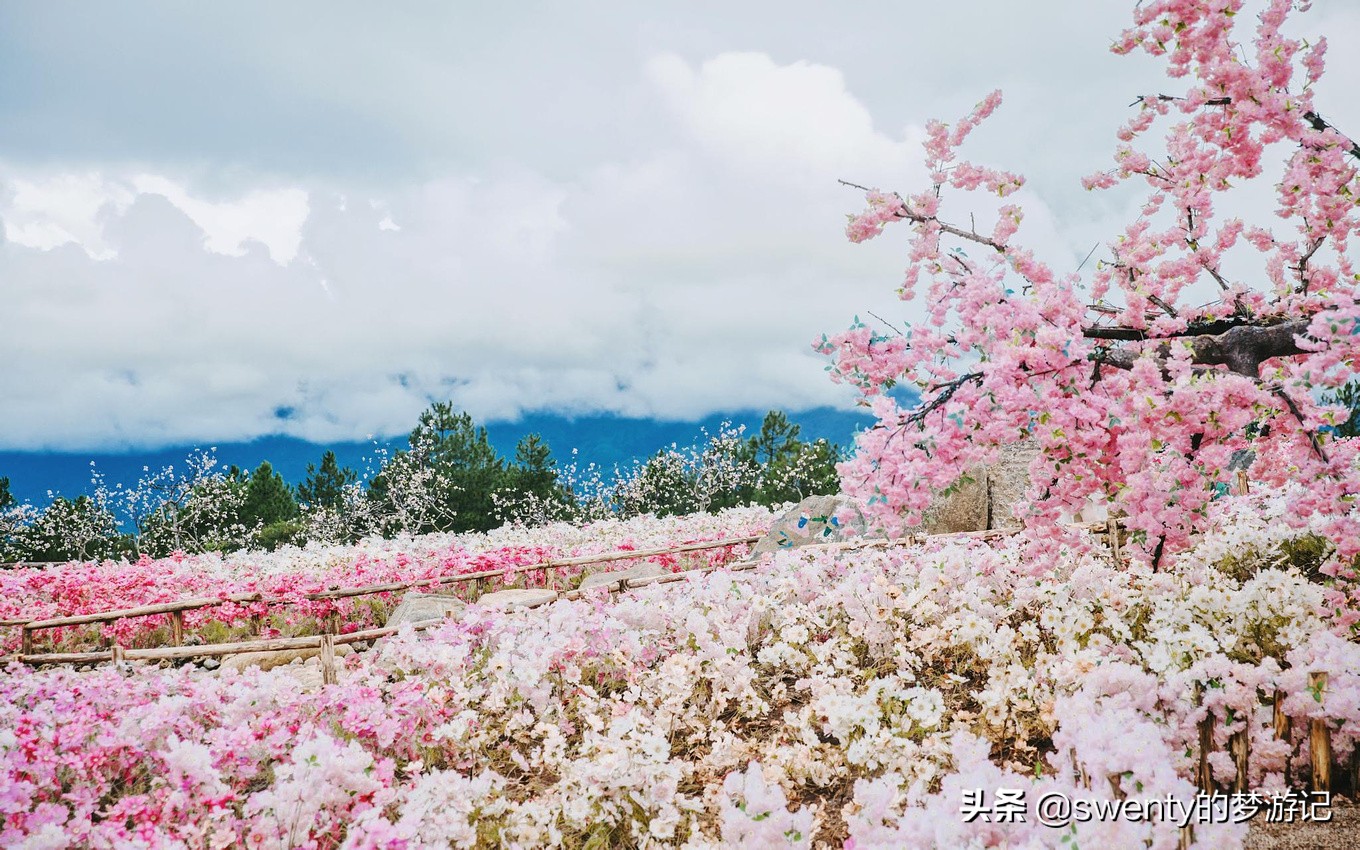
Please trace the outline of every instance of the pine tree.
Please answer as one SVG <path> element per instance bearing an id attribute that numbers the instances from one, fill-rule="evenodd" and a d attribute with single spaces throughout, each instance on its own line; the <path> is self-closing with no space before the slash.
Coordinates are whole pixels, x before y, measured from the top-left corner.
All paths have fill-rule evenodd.
<path id="1" fill-rule="evenodd" d="M 514 486 L 520 491 L 534 494 L 545 499 L 551 495 L 557 483 L 556 462 L 552 457 L 550 448 L 540 435 L 532 433 L 522 438 L 516 447 L 513 482 Z"/>
<path id="2" fill-rule="evenodd" d="M 247 527 L 266 526 L 279 522 L 294 519 L 298 516 L 299 510 L 291 489 L 268 461 L 263 461 L 249 477 L 241 510 L 241 520 Z"/>
<path id="3" fill-rule="evenodd" d="M 306 479 L 297 488 L 298 501 L 311 507 L 322 507 L 335 508 L 341 504 L 345 488 L 354 484 L 357 480 L 357 473 L 348 467 L 340 467 L 334 451 L 328 450 L 323 454 L 319 468 L 308 463 Z"/>
<path id="4" fill-rule="evenodd" d="M 410 450 L 395 453 L 370 483 L 369 495 L 387 516 L 384 527 L 385 532 L 485 531 L 499 524 L 493 495 L 505 484 L 506 466 L 490 444 L 485 427 L 477 427 L 468 413 L 454 413 L 450 402 L 441 402 L 424 411 L 409 438 Z"/>

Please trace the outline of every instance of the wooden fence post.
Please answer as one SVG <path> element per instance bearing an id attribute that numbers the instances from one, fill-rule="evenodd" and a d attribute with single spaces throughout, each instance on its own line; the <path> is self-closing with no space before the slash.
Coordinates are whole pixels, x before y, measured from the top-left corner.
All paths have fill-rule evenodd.
<path id="1" fill-rule="evenodd" d="M 1279 740 L 1291 743 L 1289 751 L 1286 756 L 1284 778 L 1287 786 L 1289 780 L 1292 764 L 1292 723 L 1288 715 L 1284 712 L 1283 705 L 1286 697 L 1282 691 L 1276 690 L 1273 697 L 1273 719 L 1274 737 Z"/>
<path id="2" fill-rule="evenodd" d="M 1201 792 L 1211 794 L 1215 791 L 1211 768 L 1208 759 L 1209 753 L 1213 746 L 1213 738 L 1214 720 L 1212 712 L 1206 712 L 1205 718 L 1198 723 L 1199 741 L 1199 750 L 1195 775 L 1195 783 Z M 1195 688 L 1195 703 L 1199 706 L 1202 702 L 1202 687 L 1197 684 Z"/>
<path id="3" fill-rule="evenodd" d="M 26 655 L 33 654 L 33 631 L 26 625 L 21 627 L 21 654 Z"/>
<path id="4" fill-rule="evenodd" d="M 322 675 L 322 681 L 324 685 L 332 685 L 338 683 L 335 660 L 334 633 L 326 633 L 321 636 L 320 653 L 320 664 Z"/>
<path id="5" fill-rule="evenodd" d="M 184 636 L 183 633 L 183 612 L 177 610 L 170 613 L 170 640 L 173 645 L 178 646 L 183 645 Z"/>
<path id="6" fill-rule="evenodd" d="M 1330 731 L 1327 722 L 1320 718 L 1314 718 L 1310 725 L 1310 753 L 1312 768 L 1311 787 L 1314 792 L 1330 792 L 1331 756 Z M 1311 672 L 1309 676 L 1309 689 L 1320 698 L 1326 689 L 1328 676 L 1326 672 Z"/>
<path id="7" fill-rule="evenodd" d="M 1228 743 L 1229 751 L 1235 761 L 1236 773 L 1232 788 L 1234 793 L 1245 793 L 1248 789 L 1250 749 L 1250 714 L 1247 719 L 1248 727 L 1231 735 Z"/>

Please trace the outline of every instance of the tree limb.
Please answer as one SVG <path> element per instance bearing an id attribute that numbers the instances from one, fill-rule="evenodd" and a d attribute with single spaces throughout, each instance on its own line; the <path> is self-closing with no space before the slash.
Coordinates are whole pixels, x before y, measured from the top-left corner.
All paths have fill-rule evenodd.
<path id="1" fill-rule="evenodd" d="M 1317 112 L 1310 110 L 1303 113 L 1302 117 L 1315 131 L 1322 132 L 1331 129 L 1351 144 L 1347 152 L 1356 159 L 1360 159 L 1360 143 L 1355 142 L 1352 138 L 1324 119 Z M 1221 97 L 1204 101 L 1204 106 L 1224 106 L 1231 105 L 1232 99 L 1228 97 Z M 1161 94 L 1150 97 L 1162 101 L 1183 101 L 1185 97 Z M 1139 96 L 1131 105 L 1136 105 L 1148 99 L 1150 96 Z"/>
<path id="2" fill-rule="evenodd" d="M 1198 366 L 1226 365 L 1230 371 L 1259 381 L 1260 365 L 1269 359 L 1306 353 L 1296 342 L 1296 337 L 1306 332 L 1310 320 L 1299 318 L 1268 325 L 1235 325 L 1219 333 L 1185 334 L 1177 337 L 1188 342 L 1192 348 L 1191 363 Z M 1131 369 L 1142 352 L 1131 348 L 1119 347 L 1099 350 L 1091 356 L 1093 360 L 1122 369 Z M 1171 342 L 1163 339 L 1158 345 L 1155 354 L 1158 359 L 1169 358 Z M 1104 337 L 1087 334 L 1088 338 L 1146 339 L 1144 337 Z M 1130 329 L 1092 329 L 1124 332 Z"/>
<path id="3" fill-rule="evenodd" d="M 1228 318 L 1189 323 L 1184 330 L 1158 336 L 1157 339 L 1221 334 L 1233 328 L 1245 326 L 1256 327 L 1267 327 L 1282 323 L 1287 320 L 1276 318 L 1262 321 L 1259 317 L 1235 316 Z M 1083 337 L 1090 339 L 1121 341 L 1143 341 L 1154 338 L 1145 330 L 1121 326 L 1090 326 L 1083 329 Z"/>

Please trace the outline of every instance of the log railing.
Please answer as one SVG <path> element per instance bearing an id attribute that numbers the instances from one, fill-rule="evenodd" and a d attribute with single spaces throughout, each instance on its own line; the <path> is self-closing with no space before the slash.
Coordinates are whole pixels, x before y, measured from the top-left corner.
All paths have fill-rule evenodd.
<path id="1" fill-rule="evenodd" d="M 34 654 L 34 635 L 44 630 L 171 614 L 171 642 L 179 649 L 168 655 L 144 655 L 165 649 L 122 649 L 125 659 L 147 659 L 184 658 L 266 650 L 266 640 L 214 645 L 183 647 L 183 612 L 231 604 L 263 604 L 270 607 L 285 607 L 304 601 L 332 600 L 467 583 L 479 587 L 485 580 L 539 571 L 550 572 L 572 567 L 708 550 L 758 542 L 760 534 L 650 549 L 626 550 L 564 558 L 556 558 L 536 563 L 413 580 L 325 590 L 292 597 L 269 598 L 259 593 L 243 593 L 217 597 L 197 597 L 100 612 L 32 620 L 3 620 L 0 626 L 20 627 L 21 633 L 19 657 L 10 659 L 33 663 L 83 663 L 110 659 L 109 652 L 54 653 Z M 284 648 L 317 648 L 319 636 L 286 639 L 312 642 Z M 325 630 L 330 633 L 338 632 L 338 622 L 332 616 Z M 229 651 L 215 651 L 222 646 L 239 647 Z"/>
<path id="2" fill-rule="evenodd" d="M 296 597 L 268 599 L 257 593 L 237 594 L 224 597 L 199 597 L 116 610 L 36 620 L 14 619 L 0 620 L 0 627 L 21 627 L 21 656 L 32 655 L 32 634 L 41 630 L 171 613 L 171 642 L 178 645 L 183 641 L 183 612 L 221 605 L 261 603 L 271 606 L 287 606 L 299 600 L 308 601 L 348 598 L 485 580 L 501 576 L 681 553 L 753 543 L 761 539 L 762 534 L 642 550 L 633 550 L 550 560 L 538 563 L 415 580 L 345 588 L 333 588 Z M 919 543 L 930 537 L 968 537 L 988 540 L 1017 535 L 1021 527 L 936 534 L 919 533 L 902 537 L 806 544 L 813 547 L 841 550 L 906 546 Z M 1122 556 L 1120 541 L 1121 519 L 1069 525 L 1073 529 L 1107 533 L 1106 543 L 1117 563 Z M 1239 494 L 1249 493 L 1249 482 L 1245 471 L 1238 470 L 1234 491 Z M 49 566 L 64 562 L 6 562 L 1 567 Z M 642 581 L 630 586 L 678 580 L 672 575 Z M 568 591 L 565 595 L 572 598 L 578 594 Z"/>
<path id="3" fill-rule="evenodd" d="M 763 534 L 640 550 L 628 550 L 548 560 L 543 562 L 422 579 L 326 590 L 285 598 L 268 598 L 256 593 L 236 594 L 223 597 L 199 597 L 124 609 L 27 621 L 20 620 L 0 621 L 0 625 L 21 627 L 21 652 L 6 659 L 35 665 L 97 663 L 110 660 L 116 652 L 122 660 L 162 661 L 238 654 L 248 652 L 321 648 L 321 635 L 252 640 L 229 643 L 183 646 L 183 612 L 221 605 L 262 603 L 283 608 L 301 601 L 348 598 L 470 582 L 479 588 L 485 580 L 517 574 L 707 550 L 757 542 Z M 171 646 L 131 650 L 116 645 L 108 651 L 34 653 L 34 634 L 44 630 L 166 614 L 171 614 Z M 936 537 L 993 540 L 1019 535 L 1022 527 L 935 534 L 920 533 L 892 538 L 875 538 L 807 544 L 804 548 L 849 551 L 870 548 L 895 548 L 919 544 Z M 648 578 L 625 579 L 606 587 L 612 592 L 677 582 L 720 569 L 739 571 L 754 569 L 760 562 L 749 560 L 740 564 L 704 567 Z M 391 630 L 371 629 L 340 635 L 336 616 L 329 616 L 324 633 L 334 635 L 335 646 L 364 641 L 392 634 Z M 1118 555 L 1119 520 L 1069 525 L 1072 530 L 1105 533 L 1113 551 Z M 577 589 L 560 592 L 556 598 L 577 599 L 585 592 Z"/>

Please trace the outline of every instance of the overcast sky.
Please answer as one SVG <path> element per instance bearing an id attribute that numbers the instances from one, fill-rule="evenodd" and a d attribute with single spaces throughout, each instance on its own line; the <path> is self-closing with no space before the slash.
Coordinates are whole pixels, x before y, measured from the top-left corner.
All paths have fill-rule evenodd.
<path id="1" fill-rule="evenodd" d="M 1126 2 L 975 0 L 951 3 L 238 3 L 2 4 L 0 20 L 0 449 L 97 449 L 236 440 L 277 432 L 324 442 L 406 432 L 428 400 L 449 398 L 481 420 L 510 419 L 526 410 L 686 419 L 717 410 L 846 406 L 852 395 L 829 382 L 810 341 L 872 311 L 893 321 L 915 312 L 893 298 L 903 263 L 901 236 L 855 246 L 843 239 L 844 216 L 862 205 L 836 178 L 905 191 L 920 187 L 920 129 L 931 116 L 954 120 L 996 86 L 1007 100 L 967 150 L 976 159 L 1027 174 L 1025 238 L 1060 269 L 1073 268 L 1128 216 L 1130 195 L 1083 193 L 1078 178 L 1109 164 L 1114 132 L 1136 94 L 1169 90 L 1153 60 L 1108 53 L 1132 6 Z M 1319 103 L 1344 131 L 1360 132 L 1360 11 L 1348 0 L 1320 0 L 1301 24 L 1333 41 Z"/>

